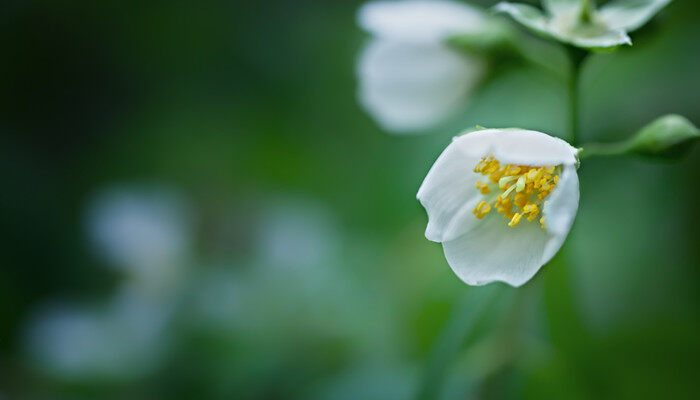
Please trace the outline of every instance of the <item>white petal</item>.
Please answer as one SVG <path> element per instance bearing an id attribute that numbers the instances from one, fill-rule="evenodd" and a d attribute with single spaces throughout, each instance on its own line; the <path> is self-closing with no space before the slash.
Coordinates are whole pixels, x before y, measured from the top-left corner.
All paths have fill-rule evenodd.
<path id="1" fill-rule="evenodd" d="M 542 2 L 546 10 L 552 15 L 564 15 L 562 14 L 574 15 L 579 18 L 583 10 L 584 0 L 543 0 Z"/>
<path id="2" fill-rule="evenodd" d="M 543 207 L 543 211 L 546 221 L 547 230 L 554 234 L 562 235 L 566 236 L 571 228 L 577 212 L 579 200 L 579 183 L 575 165 L 566 165 L 563 169 L 558 183 L 554 191 L 547 197 Z"/>
<path id="3" fill-rule="evenodd" d="M 536 131 L 517 129 L 503 129 L 499 130 L 488 130 L 494 132 L 495 141 L 491 150 L 494 157 L 503 163 L 536 166 L 572 165 L 576 163 L 576 154 L 577 150 L 566 142 L 558 138 Z"/>
<path id="4" fill-rule="evenodd" d="M 419 43 L 438 42 L 451 35 L 463 32 L 474 32 L 483 28 L 486 24 L 486 18 L 483 12 L 465 4 L 443 0 L 435 1 L 413 0 L 405 1 L 375 1 L 363 5 L 358 12 L 358 22 L 361 27 L 375 36 Z"/>
<path id="5" fill-rule="evenodd" d="M 359 100 L 366 110 L 387 130 L 396 132 L 426 129 L 440 121 L 454 111 L 457 106 L 463 105 L 482 75 L 483 65 L 480 59 L 458 54 L 440 45 L 417 44 L 381 39 L 375 39 L 368 44 L 360 58 L 358 66 L 359 84 Z"/>
<path id="6" fill-rule="evenodd" d="M 470 285 L 482 285 L 497 281 L 501 281 L 516 287 L 520 286 L 529 280 L 551 257 L 548 247 L 554 247 L 559 248 L 564 239 L 558 235 L 553 235 L 536 223 L 522 222 L 516 227 L 507 227 L 507 221 L 499 214 L 493 213 L 488 215 L 483 219 L 474 228 L 463 235 L 452 240 L 443 242 L 443 246 L 446 258 L 453 271 L 466 283 Z"/>
<path id="7" fill-rule="evenodd" d="M 551 33 L 558 39 L 562 41 L 567 42 L 579 47 L 593 49 L 597 49 L 614 48 L 623 45 L 631 45 L 632 43 L 630 38 L 624 30 L 616 29 L 594 29 L 590 30 L 578 28 L 572 29 L 562 28 L 552 23 L 550 27 Z"/>
<path id="8" fill-rule="evenodd" d="M 482 200 L 481 195 L 475 186 L 481 176 L 473 172 L 473 168 L 483 155 L 487 153 L 493 141 L 493 132 L 489 130 L 475 132 L 458 137 L 444 150 L 427 175 L 418 192 L 417 197 L 426 210 L 429 219 L 425 234 L 429 240 L 439 242 L 450 240 L 462 234 L 481 222 L 471 212 L 478 202 Z"/>
<path id="9" fill-rule="evenodd" d="M 668 4 L 671 0 L 616 0 L 605 5 L 599 10 L 598 17 L 611 29 L 619 29 L 627 31 L 632 31 L 637 29 L 643 25 L 655 15 L 660 10 Z"/>
<path id="10" fill-rule="evenodd" d="M 550 20 L 537 8 L 526 4 L 521 4 L 505 2 L 499 2 L 494 8 L 496 11 L 505 13 L 511 16 L 516 21 L 538 34 L 547 36 L 551 36 L 548 25 Z"/>

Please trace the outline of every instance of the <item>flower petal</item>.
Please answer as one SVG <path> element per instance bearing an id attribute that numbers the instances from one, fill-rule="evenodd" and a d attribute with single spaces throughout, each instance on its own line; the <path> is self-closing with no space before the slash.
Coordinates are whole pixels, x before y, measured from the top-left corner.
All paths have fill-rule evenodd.
<path id="1" fill-rule="evenodd" d="M 591 25 L 584 25 L 568 30 L 563 30 L 558 28 L 553 24 L 551 30 L 553 35 L 560 40 L 571 44 L 578 47 L 589 49 L 604 49 L 617 47 L 623 45 L 631 45 L 632 43 L 630 38 L 624 30 L 616 29 L 605 29 L 604 27 Z"/>
<path id="2" fill-rule="evenodd" d="M 598 15 L 599 19 L 612 29 L 621 29 L 629 32 L 638 29 L 651 19 L 654 15 L 672 1 L 670 0 L 616 0 L 605 5 L 600 9 Z"/>
<path id="3" fill-rule="evenodd" d="M 425 234 L 429 240 L 439 242 L 453 239 L 466 232 L 481 222 L 471 212 L 476 205 L 481 199 L 481 193 L 474 187 L 481 176 L 473 172 L 473 168 L 483 155 L 487 154 L 492 145 L 494 135 L 492 129 L 474 132 L 455 138 L 451 144 L 444 150 L 427 175 L 418 192 L 417 197 L 426 210 L 429 218 Z"/>
<path id="4" fill-rule="evenodd" d="M 571 15 L 580 16 L 583 10 L 584 4 L 584 0 L 543 0 L 543 5 L 546 10 L 552 15 Z"/>
<path id="5" fill-rule="evenodd" d="M 458 54 L 441 45 L 415 44 L 384 39 L 374 39 L 364 50 L 359 60 L 358 71 L 360 87 L 358 95 L 362 106 L 387 130 L 396 132 L 407 131 L 414 131 L 428 128 L 447 116 L 458 106 L 463 104 L 482 76 L 484 65 L 480 59 Z"/>
<path id="6" fill-rule="evenodd" d="M 563 169 L 558 183 L 554 191 L 546 198 L 543 208 L 543 214 L 545 217 L 547 229 L 551 234 L 567 236 L 570 230 L 578 210 L 579 196 L 579 183 L 575 165 L 565 165 Z"/>
<path id="7" fill-rule="evenodd" d="M 518 129 L 496 129 L 482 132 L 493 131 L 495 138 L 491 152 L 494 157 L 503 163 L 536 166 L 573 165 L 576 163 L 576 149 L 563 140 L 537 131 Z"/>
<path id="8" fill-rule="evenodd" d="M 548 18 L 538 9 L 532 6 L 523 4 L 518 4 L 506 2 L 502 2 L 497 4 L 494 8 L 497 11 L 505 13 L 511 16 L 515 20 L 529 29 L 541 35 L 552 36 L 548 28 Z"/>
<path id="9" fill-rule="evenodd" d="M 526 223 L 513 228 L 506 226 L 501 215 L 488 215 L 476 226 L 466 233 L 452 240 L 443 242 L 443 249 L 449 265 L 462 281 L 470 285 L 483 285 L 496 281 L 501 281 L 516 287 L 520 286 L 529 280 L 553 255 L 550 250 L 554 248 L 558 249 L 566 236 L 553 235 L 535 223 Z"/>
<path id="10" fill-rule="evenodd" d="M 538 9 L 529 5 L 501 2 L 494 7 L 498 11 L 506 13 L 530 30 L 538 34 L 579 47 L 590 49 L 602 49 L 613 48 L 624 44 L 631 45 L 630 37 L 621 29 L 610 29 L 605 26 L 588 23 L 580 23 L 579 17 L 574 14 L 555 14 L 552 19 L 547 17 Z"/>
<path id="11" fill-rule="evenodd" d="M 483 12 L 465 4 L 443 0 L 434 1 L 416 0 L 409 0 L 405 1 L 375 1 L 363 5 L 358 12 L 358 22 L 361 27 L 375 36 L 419 43 L 438 43 L 447 37 L 457 33 L 477 31 L 486 26 L 486 18 Z"/>

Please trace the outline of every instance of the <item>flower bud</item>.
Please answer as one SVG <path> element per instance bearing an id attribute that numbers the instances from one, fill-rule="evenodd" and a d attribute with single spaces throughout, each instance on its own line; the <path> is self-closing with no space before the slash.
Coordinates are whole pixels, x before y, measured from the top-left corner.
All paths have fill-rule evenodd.
<path id="1" fill-rule="evenodd" d="M 661 117 L 655 120 L 640 130 L 629 142 L 629 152 L 652 158 L 673 159 L 681 157 L 690 150 L 693 144 L 700 136 L 698 128 L 685 118 L 681 116 L 672 114 Z"/>

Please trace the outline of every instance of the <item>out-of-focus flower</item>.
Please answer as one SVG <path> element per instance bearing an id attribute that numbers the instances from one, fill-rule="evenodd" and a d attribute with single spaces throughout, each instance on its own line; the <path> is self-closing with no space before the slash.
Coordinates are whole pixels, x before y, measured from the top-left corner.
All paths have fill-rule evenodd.
<path id="1" fill-rule="evenodd" d="M 514 286 L 522 285 L 556 254 L 567 236 L 577 212 L 579 195 L 577 171 L 577 150 L 564 141 L 539 132 L 519 129 L 488 129 L 457 136 L 435 162 L 420 188 L 417 197 L 427 211 L 429 220 L 425 235 L 430 240 L 442 243 L 447 261 L 455 273 L 469 285 L 481 285 L 496 281 L 502 281 Z"/>
<path id="2" fill-rule="evenodd" d="M 359 84 L 358 98 L 362 105 L 384 129 L 393 132 L 407 132 L 423 130 L 439 122 L 466 101 L 483 75 L 485 63 L 479 56 L 455 52 L 444 43 L 451 36 L 466 33 L 476 33 L 488 26 L 488 18 L 483 12 L 468 5 L 445 0 L 430 1 L 424 0 L 406 0 L 402 1 L 376 1 L 365 4 L 358 12 L 358 24 L 373 36 L 359 58 L 357 69 Z"/>
<path id="3" fill-rule="evenodd" d="M 340 250 L 340 234 L 336 215 L 324 204 L 311 199 L 299 198 L 287 198 L 268 205 L 263 208 L 258 228 L 257 247 L 259 257 L 267 265 L 277 268 L 307 268 L 320 267 L 326 268 L 325 263 L 336 261 Z"/>
<path id="4" fill-rule="evenodd" d="M 582 48 L 593 49 L 613 48 L 624 44 L 631 45 L 631 40 L 627 34 L 642 26 L 660 10 L 670 2 L 670 0 L 615 0 L 605 5 L 599 9 L 595 9 L 592 0 L 542 0 L 546 14 L 531 5 L 503 2 L 499 3 L 495 9 L 507 13 L 514 19 L 532 31 L 541 35 Z"/>
<path id="5" fill-rule="evenodd" d="M 59 378 L 71 380 L 76 379 L 130 379 L 142 376 L 154 370 L 163 354 L 166 339 L 165 326 L 170 312 L 163 303 L 151 298 L 144 297 L 137 291 L 128 289 L 120 292 L 103 308 L 83 308 L 66 305 L 48 307 L 36 314 L 29 326 L 26 343 L 27 349 L 38 368 Z"/>
<path id="6" fill-rule="evenodd" d="M 87 216 L 88 231 L 98 253 L 113 266 L 126 270 L 134 277 L 144 282 L 150 282 L 160 285 L 172 280 L 172 276 L 181 264 L 189 248 L 189 215 L 183 199 L 175 192 L 165 189 L 153 187 L 113 187 L 98 193 L 89 206 Z"/>

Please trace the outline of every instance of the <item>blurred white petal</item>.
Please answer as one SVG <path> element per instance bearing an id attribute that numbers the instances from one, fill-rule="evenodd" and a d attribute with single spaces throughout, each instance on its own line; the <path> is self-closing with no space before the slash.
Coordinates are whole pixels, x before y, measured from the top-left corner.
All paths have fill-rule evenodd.
<path id="1" fill-rule="evenodd" d="M 552 15 L 560 15 L 564 14 L 571 15 L 575 15 L 580 14 L 583 10 L 584 0 L 543 0 L 542 2 L 545 9 Z"/>
<path id="2" fill-rule="evenodd" d="M 136 291 L 122 290 L 103 307 L 88 308 L 65 305 L 57 305 L 49 306 L 35 314 L 28 329 L 26 344 L 34 362 L 44 371 L 63 379 L 134 379 L 152 372 L 161 359 L 166 341 L 165 326 L 169 313 L 168 308 L 161 303 L 141 296 Z"/>
<path id="3" fill-rule="evenodd" d="M 484 63 L 478 58 L 458 54 L 441 45 L 419 44 L 381 39 L 375 39 L 370 42 L 361 55 L 358 66 L 359 82 L 359 100 L 366 110 L 387 130 L 397 132 L 423 130 L 437 123 L 464 104 L 483 74 Z"/>
<path id="4" fill-rule="evenodd" d="M 608 3 L 601 7 L 597 15 L 601 21 L 612 29 L 621 29 L 629 32 L 638 29 L 651 19 L 657 13 L 668 4 L 672 0 L 617 0 Z"/>
<path id="5" fill-rule="evenodd" d="M 554 11 L 546 15 L 539 9 L 527 4 L 501 2 L 495 6 L 495 10 L 508 14 L 516 21 L 536 33 L 568 44 L 587 49 L 604 49 L 615 48 L 622 45 L 631 45 L 631 40 L 625 30 L 612 27 L 598 21 L 586 21 L 582 19 L 582 14 L 575 2 L 561 1 L 552 1 L 550 5 Z"/>
<path id="6" fill-rule="evenodd" d="M 97 253 L 113 266 L 127 271 L 135 277 L 147 280 L 166 280 L 176 267 L 181 264 L 189 249 L 190 243 L 190 226 L 189 215 L 184 199 L 175 192 L 166 189 L 154 187 L 112 187 L 98 193 L 90 202 L 87 214 L 87 226 L 89 235 L 96 248 Z"/>
<path id="7" fill-rule="evenodd" d="M 257 248 L 260 259 L 267 265 L 273 268 L 304 268 L 324 266 L 323 264 L 337 260 L 341 239 L 336 215 L 324 204 L 311 199 L 299 198 L 281 198 L 277 201 L 263 208 L 260 218 L 257 239 Z"/>
<path id="8" fill-rule="evenodd" d="M 358 24 L 364 29 L 376 37 L 385 38 L 415 43 L 438 43 L 452 34 L 475 32 L 483 28 L 487 22 L 483 12 L 463 3 L 441 0 L 430 1 L 422 0 L 406 0 L 404 1 L 375 1 L 364 4 L 358 11 Z"/>

